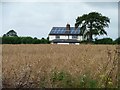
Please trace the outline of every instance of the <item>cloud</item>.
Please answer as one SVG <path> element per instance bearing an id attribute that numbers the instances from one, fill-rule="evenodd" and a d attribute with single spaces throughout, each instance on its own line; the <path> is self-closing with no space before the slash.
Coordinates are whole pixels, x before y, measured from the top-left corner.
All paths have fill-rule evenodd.
<path id="1" fill-rule="evenodd" d="M 118 26 L 117 17 L 118 16 L 117 11 L 117 7 L 114 7 L 114 3 L 98 3 L 90 3 L 78 2 L 80 3 L 72 2 L 59 2 L 23 2 L 19 3 L 15 2 L 4 2 L 3 4 L 2 2 L 2 6 L 3 14 L 2 12 L 3 18 L 3 33 L 1 34 L 5 33 L 11 29 L 13 29 L 17 31 L 19 36 L 29 36 L 41 38 L 42 37 L 47 37 L 50 30 L 53 26 L 65 26 L 67 22 L 71 24 L 71 26 L 74 26 L 75 20 L 77 17 L 78 16 L 85 14 L 83 13 L 88 13 L 92 11 L 96 11 L 102 13 L 102 14 L 111 18 L 111 21 L 110 28 L 106 29 L 108 30 L 108 35 L 113 38 L 115 39 L 117 35 Z"/>
<path id="2" fill-rule="evenodd" d="M 1 2 L 118 2 L 120 0 L 1 0 Z"/>
<path id="3" fill-rule="evenodd" d="M 105 8 L 109 9 L 107 8 L 112 9 L 116 8 L 114 9 L 118 8 L 118 2 L 98 2 L 100 3 L 96 2 L 87 2 L 85 3 L 91 7 L 100 8 L 104 9 L 102 8 L 107 9 Z"/>
<path id="4" fill-rule="evenodd" d="M 0 33 L 2 33 L 2 3 L 0 3 Z"/>

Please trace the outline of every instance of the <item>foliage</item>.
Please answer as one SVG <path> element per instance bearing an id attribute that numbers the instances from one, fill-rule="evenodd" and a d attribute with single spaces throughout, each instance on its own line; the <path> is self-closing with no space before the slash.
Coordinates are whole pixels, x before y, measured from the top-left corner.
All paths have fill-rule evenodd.
<path id="1" fill-rule="evenodd" d="M 95 39 L 95 40 L 90 42 L 90 41 L 85 40 L 80 42 L 82 44 L 116 44 L 116 41 L 113 41 L 112 38 L 104 38 L 100 39 Z"/>
<path id="2" fill-rule="evenodd" d="M 73 80 L 71 75 L 67 73 L 62 71 L 63 72 L 53 72 L 51 79 L 52 85 L 54 88 L 57 87 L 62 88 L 60 87 L 65 88 L 71 88 L 75 87 L 74 83 L 75 85 L 74 78 Z"/>
<path id="3" fill-rule="evenodd" d="M 15 36 L 19 36 L 16 34 L 18 33 L 13 30 L 10 30 L 10 31 L 3 35 L 4 36 L 10 36 L 8 37 Z"/>
<path id="4" fill-rule="evenodd" d="M 34 39 L 31 37 L 21 37 L 21 43 L 24 44 L 32 44 Z"/>
<path id="5" fill-rule="evenodd" d="M 10 31 L 3 35 L 3 37 L 0 37 L 1 40 L 2 38 L 2 44 L 49 44 L 50 43 L 49 38 L 45 39 L 46 38 L 38 39 L 35 37 L 34 38 L 30 37 L 18 37 L 17 32 L 13 31 L 15 30 L 10 30 Z"/>
<path id="6" fill-rule="evenodd" d="M 102 39 L 97 39 L 93 42 L 96 44 L 114 44 L 114 41 L 110 38 L 104 38 Z"/>
<path id="7" fill-rule="evenodd" d="M 81 44 L 94 44 L 94 41 L 91 41 L 91 42 L 87 40 L 84 40 L 79 43 Z"/>
<path id="8" fill-rule="evenodd" d="M 80 84 L 80 87 L 83 88 L 97 88 L 98 86 L 97 80 L 93 79 L 89 74 L 84 74 L 80 76 L 80 82 L 79 80 Z"/>
<path id="9" fill-rule="evenodd" d="M 2 44 L 20 44 L 20 38 L 18 37 L 11 37 L 5 36 L 3 37 L 2 38 Z"/>
<path id="10" fill-rule="evenodd" d="M 52 80 L 52 87 L 57 88 L 55 87 L 59 88 L 57 87 L 62 88 L 101 88 L 103 84 L 104 83 L 99 83 L 98 84 L 99 80 L 92 78 L 93 77 L 89 75 L 91 74 L 87 73 L 80 75 L 80 77 L 76 77 L 76 78 L 71 75 L 68 73 L 62 71 L 60 72 L 56 71 L 52 73 L 51 82 Z M 110 82 L 109 82 L 110 84 L 112 83 Z M 106 78 L 105 76 L 104 78 Z"/>
<path id="11" fill-rule="evenodd" d="M 113 42 L 116 44 L 120 44 L 120 37 L 118 38 Z"/>
<path id="12" fill-rule="evenodd" d="M 75 28 L 78 28 L 80 25 L 81 32 L 79 33 L 85 37 L 83 38 L 87 38 L 87 40 L 92 41 L 93 39 L 93 35 L 97 36 L 95 35 L 101 35 L 106 34 L 107 36 L 107 33 L 104 28 L 109 26 L 108 23 L 110 23 L 110 19 L 108 17 L 104 16 L 103 17 L 101 13 L 94 12 L 90 12 L 92 13 L 82 15 L 82 16 L 77 17 L 75 25 Z"/>
<path id="13" fill-rule="evenodd" d="M 49 40 L 45 39 L 40 39 L 29 37 L 13 37 L 6 36 L 2 37 L 2 44 L 49 44 L 50 43 Z"/>

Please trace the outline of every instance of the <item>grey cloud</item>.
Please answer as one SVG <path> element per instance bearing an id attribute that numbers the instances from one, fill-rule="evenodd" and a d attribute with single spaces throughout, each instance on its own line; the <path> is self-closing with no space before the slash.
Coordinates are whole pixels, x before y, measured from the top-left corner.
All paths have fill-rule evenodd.
<path id="1" fill-rule="evenodd" d="M 118 2 L 120 0 L 0 0 L 3 2 Z"/>
<path id="2" fill-rule="evenodd" d="M 99 8 L 106 9 L 118 9 L 118 2 L 87 2 L 85 3 L 91 7 Z"/>
<path id="3" fill-rule="evenodd" d="M 101 8 L 103 7 L 98 3 L 99 6 L 95 7 L 91 6 L 91 4 L 87 3 L 70 3 L 64 2 L 60 3 L 50 2 L 48 3 L 4 3 L 2 7 L 3 7 L 3 32 L 2 34 L 6 32 L 10 29 L 15 29 L 21 37 L 22 35 L 27 36 L 29 35 L 33 37 L 35 36 L 39 38 L 43 37 L 47 37 L 50 30 L 53 26 L 65 26 L 67 22 L 71 24 L 71 26 L 74 26 L 75 20 L 76 17 L 85 13 L 89 13 L 91 11 L 95 10 L 102 13 L 103 14 L 110 17 L 111 18 L 111 22 L 110 27 L 108 30 L 109 36 L 116 38 L 117 28 L 117 17 L 115 9 L 111 5 L 107 7 L 111 7 L 111 9 L 105 8 L 107 9 Z M 113 30 L 115 30 L 114 33 L 115 35 L 111 34 L 113 33 Z"/>

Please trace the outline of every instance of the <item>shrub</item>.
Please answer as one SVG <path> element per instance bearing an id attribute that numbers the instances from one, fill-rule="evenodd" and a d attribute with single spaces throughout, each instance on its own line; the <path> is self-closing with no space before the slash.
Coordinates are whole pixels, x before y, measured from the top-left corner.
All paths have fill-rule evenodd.
<path id="1" fill-rule="evenodd" d="M 94 44 L 94 41 L 90 42 L 90 41 L 85 40 L 80 42 L 82 44 Z"/>
<path id="2" fill-rule="evenodd" d="M 57 88 L 55 87 L 60 88 L 97 88 L 98 86 L 97 80 L 94 79 L 90 76 L 85 74 L 80 76 L 80 78 L 78 77 L 74 77 L 67 73 L 63 72 L 54 72 L 52 75 L 51 79 L 52 83 L 52 87 Z"/>
<path id="3" fill-rule="evenodd" d="M 120 37 L 118 38 L 113 42 L 116 44 L 120 44 Z"/>
<path id="4" fill-rule="evenodd" d="M 86 74 L 84 74 L 80 76 L 80 88 L 97 88 L 98 86 L 97 80 L 94 79 L 90 76 Z"/>
<path id="5" fill-rule="evenodd" d="M 104 39 L 99 39 L 94 41 L 95 44 L 114 44 L 113 40 L 110 38 L 102 38 Z"/>
<path id="6" fill-rule="evenodd" d="M 55 87 L 59 88 L 57 87 L 62 88 L 60 87 L 65 88 L 70 88 L 74 87 L 74 79 L 73 81 L 72 76 L 67 73 L 63 72 L 53 72 L 51 79 L 52 85 L 55 89 Z"/>
<path id="7" fill-rule="evenodd" d="M 51 42 L 47 39 L 43 39 L 45 38 L 40 39 L 29 37 L 22 37 L 10 36 L 12 37 L 8 36 L 4 36 L 3 38 L 2 36 L 2 44 L 48 44 Z"/>

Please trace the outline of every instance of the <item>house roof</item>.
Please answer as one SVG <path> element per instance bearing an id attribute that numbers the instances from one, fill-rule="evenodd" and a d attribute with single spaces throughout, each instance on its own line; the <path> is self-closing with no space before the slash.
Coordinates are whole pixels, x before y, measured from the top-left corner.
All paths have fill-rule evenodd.
<path id="1" fill-rule="evenodd" d="M 53 27 L 50 32 L 49 35 L 80 35 L 80 28 L 75 29 L 75 27 L 70 27 L 70 30 L 66 30 L 66 27 Z"/>
<path id="2" fill-rule="evenodd" d="M 51 41 L 54 43 L 80 43 L 80 41 L 75 39 L 55 39 Z"/>

